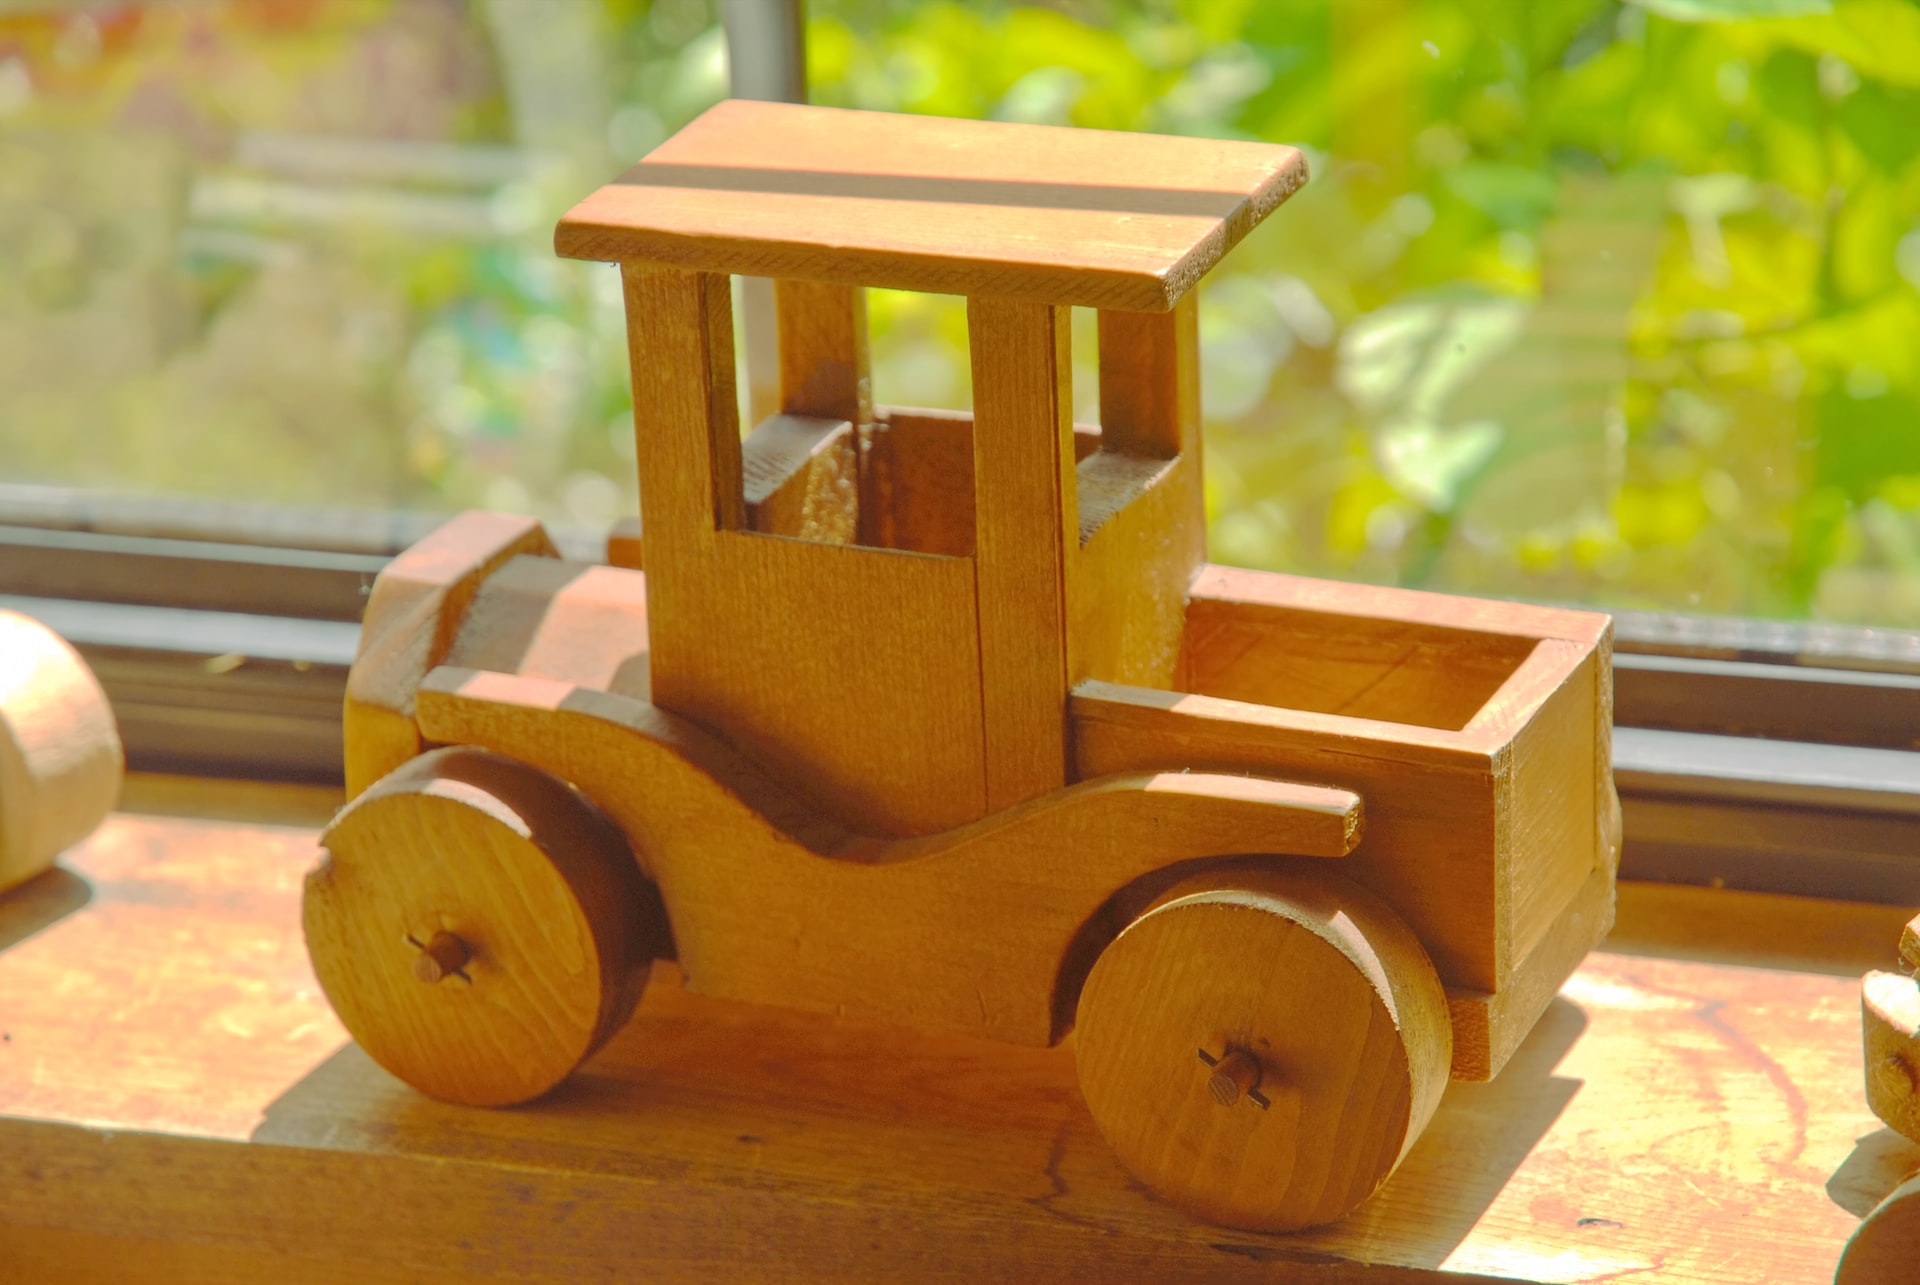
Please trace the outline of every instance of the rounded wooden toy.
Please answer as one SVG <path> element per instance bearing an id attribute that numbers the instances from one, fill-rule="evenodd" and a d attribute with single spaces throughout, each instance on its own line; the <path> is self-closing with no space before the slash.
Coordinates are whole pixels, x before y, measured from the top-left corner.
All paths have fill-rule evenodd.
<path id="1" fill-rule="evenodd" d="M 1610 920 L 1620 821 L 1610 773 L 1610 631 L 1604 615 L 1235 571 L 1205 562 L 1195 283 L 1306 178 L 1301 155 L 1286 147 L 727 102 L 709 111 L 561 220 L 560 254 L 619 263 L 628 320 L 644 531 L 617 529 L 605 565 L 562 561 L 536 522 L 482 512 L 457 518 L 394 561 L 374 587 L 346 705 L 348 790 L 305 898 L 314 967 L 344 1022 L 375 1060 L 431 1095 L 478 1105 L 524 1100 L 554 1086 L 629 1016 L 649 958 L 672 957 L 696 992 L 1032 1045 L 1074 1041 L 1092 1118 L 1145 1186 L 1203 1217 L 1247 1228 L 1290 1229 L 1338 1218 L 1377 1190 L 1421 1132 L 1449 1080 L 1493 1077 Z M 871 405 L 862 286 L 966 294 L 975 398 L 971 414 Z M 743 440 L 737 427 L 728 273 L 775 277 L 782 407 Z M 1069 307 L 1099 310 L 1100 425 L 1072 423 Z"/>
<path id="2" fill-rule="evenodd" d="M 0 893 L 50 869 L 60 852 L 91 833 L 117 802 L 123 775 L 123 753 L 111 707 L 96 678 L 78 653 L 43 623 L 15 612 L 0 609 Z"/>
<path id="3" fill-rule="evenodd" d="M 1863 1054 L 1866 1094 L 1870 1109 L 1893 1130 L 1920 1144 L 1920 977 L 1920 915 L 1904 927 L 1898 946 L 1902 971 L 1869 971 L 1862 979 Z M 1920 1273 L 1920 1177 L 1913 1177 L 1889 1194 L 1861 1223 L 1845 1248 L 1836 1278 L 1836 1285 L 1904 1285 Z"/>

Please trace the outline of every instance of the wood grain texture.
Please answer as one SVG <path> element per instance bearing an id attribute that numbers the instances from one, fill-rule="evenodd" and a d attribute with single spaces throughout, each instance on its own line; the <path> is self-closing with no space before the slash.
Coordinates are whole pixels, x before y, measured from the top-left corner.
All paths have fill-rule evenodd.
<path id="1" fill-rule="evenodd" d="M 1300 608 L 1261 596 L 1233 597 L 1196 588 L 1188 614 L 1184 686 L 1198 694 L 1313 712 L 1448 731 L 1464 731 L 1539 644 L 1534 637 L 1485 632 L 1421 620 L 1354 614 L 1342 609 Z M 1202 586 L 1212 579 L 1211 567 L 1202 576 Z M 1247 586 L 1244 573 L 1233 580 Z"/>
<path id="2" fill-rule="evenodd" d="M 1877 1116 L 1905 1136 L 1920 1143 L 1920 983 L 1906 973 L 1869 971 L 1861 982 L 1862 1040 L 1867 1100 Z"/>
<path id="3" fill-rule="evenodd" d="M 555 233 L 555 250 L 564 257 L 671 264 L 704 272 L 733 273 L 1141 311 L 1164 311 L 1307 178 L 1299 151 L 1272 145 L 862 112 L 731 100 L 711 109 L 563 217 Z"/>
<path id="4" fill-rule="evenodd" d="M 1451 985 L 1447 991 L 1454 1036 L 1452 1074 L 1456 1080 L 1485 1082 L 1500 1074 L 1561 987 L 1590 951 L 1598 947 L 1616 921 L 1614 872 L 1594 869 L 1530 952 L 1512 964 L 1499 990 L 1489 993 Z"/>
<path id="5" fill-rule="evenodd" d="M 783 280 L 774 283 L 777 322 L 780 405 L 784 413 L 866 425 L 873 419 L 865 290 L 813 281 Z"/>
<path id="6" fill-rule="evenodd" d="M 862 504 L 863 523 L 871 519 L 871 527 L 863 527 L 863 540 L 881 547 L 967 557 L 975 551 L 973 415 L 966 411 L 883 406 L 878 408 L 866 452 Z M 1099 450 L 1101 434 L 1097 425 L 1074 424 L 1075 461 L 1082 464 Z"/>
<path id="7" fill-rule="evenodd" d="M 1213 720 L 1205 753 L 1233 753 L 1212 730 L 1248 716 L 1340 758 L 1317 767 L 1267 767 L 1344 783 L 1376 803 L 1377 825 L 1352 873 L 1394 904 L 1427 943 L 1449 987 L 1482 994 L 1473 1007 L 1456 1003 L 1456 1071 L 1475 1078 L 1494 1073 L 1588 943 L 1605 930 L 1620 844 L 1620 816 L 1610 759 L 1610 625 L 1603 615 L 1306 580 L 1208 566 L 1198 573 L 1191 598 L 1179 685 L 1196 696 L 1161 700 L 1166 712 Z M 1430 814 L 1477 800 L 1473 828 L 1448 827 L 1469 842 L 1450 851 L 1443 882 L 1430 882 L 1441 868 L 1407 856 L 1442 840 L 1419 829 Z M 1396 764 L 1362 785 L 1351 775 L 1356 751 Z M 1166 718 L 1145 711 L 1155 700 L 1135 695 L 1127 718 L 1139 731 Z M 1469 777 L 1426 779 L 1413 763 L 1451 764 Z M 1270 733 L 1263 755 L 1280 748 Z M 1127 753 L 1151 753 L 1144 742 Z M 1112 742 L 1110 726 L 1095 736 Z"/>
<path id="8" fill-rule="evenodd" d="M 622 276 L 634 410 L 642 518 L 666 568 L 673 569 L 702 546 L 714 530 L 741 528 L 744 501 L 732 342 L 731 301 L 725 276 L 623 264 Z"/>
<path id="9" fill-rule="evenodd" d="M 647 961 L 671 950 L 654 903 L 617 831 L 563 783 L 523 764 L 467 747 L 447 747 L 413 760 L 356 798 L 321 837 L 326 856 L 305 881 L 302 924 L 314 970 L 335 1011 L 363 1049 L 386 1069 L 435 1098 L 476 1106 L 508 1106 L 548 1092 L 625 1023 L 637 1001 Z"/>
<path id="10" fill-rule="evenodd" d="M 853 826 L 881 834 L 922 833 L 972 821 L 986 813 L 983 725 L 972 563 L 959 559 L 795 540 L 742 532 L 720 532 L 701 560 L 680 564 L 669 598 L 659 557 L 647 573 L 654 700 L 728 738 L 821 809 Z M 671 669 L 661 662 L 670 636 L 676 643 Z M 662 612 L 676 613 L 674 629 L 659 627 Z"/>
<path id="11" fill-rule="evenodd" d="M 972 414 L 961 411 L 879 407 L 868 448 L 862 498 L 863 538 L 881 547 L 970 558 L 975 551 L 975 518 Z"/>
<path id="12" fill-rule="evenodd" d="M 1202 874 L 1175 886 L 1103 951 L 1081 994 L 1075 1046 L 1079 1079 L 1091 1113 L 1122 1162 L 1154 1192 L 1212 1222 L 1254 1230 L 1287 1231 L 1340 1219 L 1374 1193 L 1413 1144 L 1440 1102 L 1452 1058 L 1452 1033 L 1442 987 L 1418 941 L 1384 904 L 1350 883 L 1318 873 L 1247 872 Z M 1236 1056 L 1253 1067 L 1229 1098 L 1210 1091 L 1212 1074 Z M 1260 1098 L 1238 1101 L 1251 1088 Z"/>
<path id="13" fill-rule="evenodd" d="M 1595 645 L 1610 632 L 1609 617 L 1603 613 L 1302 577 L 1214 565 L 1207 566 L 1196 580 L 1193 595 L 1198 610 L 1216 601 L 1307 612 L 1323 612 L 1398 624 L 1418 624 L 1526 639 L 1556 638 Z"/>
<path id="14" fill-rule="evenodd" d="M 1198 335 L 1198 302 L 1189 298 L 1164 315 L 1103 310 L 1098 316 L 1100 422 L 1103 434 L 1103 450 L 1166 459 L 1200 447 Z"/>
<path id="15" fill-rule="evenodd" d="M 1100 314 L 1101 426 L 1099 449 L 1079 460 L 1075 476 L 1080 544 L 1069 562 L 1069 666 L 1072 682 L 1094 679 L 1162 688 L 1174 686 L 1188 624 L 1188 590 L 1205 557 L 1205 525 L 1199 409 L 1197 303 L 1189 296 L 1167 314 Z"/>
<path id="16" fill-rule="evenodd" d="M 1251 771 L 1348 788 L 1368 801 L 1367 833 L 1342 871 L 1388 901 L 1425 944 L 1445 982 L 1477 990 L 1495 991 L 1501 982 L 1496 955 L 1498 875 L 1494 859 L 1496 818 L 1492 756 L 1445 739 L 1446 734 L 1199 696 L 1091 682 L 1078 685 L 1069 703 L 1077 776 L 1151 770 Z"/>
<path id="17" fill-rule="evenodd" d="M 1499 718 L 1511 692 L 1515 703 L 1530 707 L 1531 713 L 1515 730 L 1499 767 L 1499 811 L 1507 827 L 1498 842 L 1503 888 L 1502 968 L 1507 970 L 1533 950 L 1596 870 L 1607 869 L 1611 853 L 1602 849 L 1612 817 L 1610 801 L 1599 798 L 1600 779 L 1611 775 L 1608 761 L 1595 762 L 1598 655 L 1576 643 L 1543 639 L 1483 713 L 1481 718 Z M 1549 690 L 1536 696 L 1535 685 Z"/>
<path id="18" fill-rule="evenodd" d="M 568 779 L 610 812 L 665 901 L 680 961 L 693 987 L 705 993 L 1027 1044 L 1056 1043 L 1072 1022 L 1073 966 L 1127 920 L 1106 927 L 1104 912 L 1117 893 L 1151 879 L 1145 898 L 1181 875 L 1180 862 L 1265 853 L 1344 858 L 1361 836 L 1360 802 L 1351 792 L 1246 776 L 1188 772 L 1126 774 L 1087 781 L 941 834 L 887 841 L 847 833 L 800 806 L 728 745 L 648 704 L 550 682 L 443 668 L 421 690 L 424 725 L 435 739 L 487 747 Z"/>
<path id="19" fill-rule="evenodd" d="M 1072 473 L 1073 443 L 1069 314 L 1062 308 L 977 295 L 968 301 L 968 319 L 975 400 L 973 438 L 976 538 L 975 554 L 988 808 L 997 811 L 1063 785 L 1068 770 L 1064 707 L 1068 684 L 1066 581 L 1069 544 L 1077 527 Z"/>
<path id="20" fill-rule="evenodd" d="M 731 740 L 820 808 L 852 825 L 887 835 L 934 830 L 974 820 L 987 810 L 973 566 L 964 560 L 747 532 L 723 278 L 627 266 L 625 271 L 642 502 L 648 542 L 647 627 L 652 700 Z"/>
<path id="21" fill-rule="evenodd" d="M 860 531 L 859 442 L 852 422 L 782 413 L 768 418 L 757 425 L 742 446 L 747 528 L 758 532 L 831 543 L 853 543 Z"/>
<path id="22" fill-rule="evenodd" d="M 618 567 L 578 563 L 547 557 L 519 556 L 506 561 L 478 587 L 443 660 L 449 665 L 516 673 L 583 684 L 643 699 L 650 693 L 650 672 L 644 574 Z"/>
<path id="23" fill-rule="evenodd" d="M 1858 966 L 1841 951 L 1888 909 L 1694 889 L 1623 886 L 1621 931 L 1636 953 L 1590 956 L 1497 1082 L 1453 1086 L 1395 1177 L 1349 1220 L 1308 1233 L 1273 1235 L 1211 1228 L 1141 1192 L 1111 1154 L 1080 1099 L 1071 1050 L 1022 1049 L 692 996 L 661 965 L 636 1017 L 563 1091 L 528 1109 L 485 1112 L 437 1104 L 401 1086 L 349 1045 L 309 974 L 296 931 L 301 874 L 316 858 L 312 829 L 116 815 L 57 870 L 0 901 L 0 1277 L 19 1281 L 376 1282 L 647 1280 L 1305 1280 L 1342 1285 L 1515 1281 L 1805 1285 L 1832 1280 L 1842 1245 L 1864 1215 L 1920 1166 L 1920 1149 L 1878 1126 L 1859 1082 Z M 1737 966 L 1651 954 L 1669 945 L 1739 961 Z M 79 898 L 40 897 L 41 885 L 70 877 Z M 1870 944 L 1884 953 L 1899 921 Z M 893 1074 L 872 1075 L 877 1049 Z"/>
<path id="24" fill-rule="evenodd" d="M 470 511 L 453 518 L 390 562 L 375 582 L 368 603 L 343 710 L 346 787 L 351 798 L 421 751 L 422 745 L 412 719 L 412 694 L 426 673 L 445 658 L 475 592 L 492 571 L 511 558 L 523 555 L 556 556 L 541 524 L 530 518 Z"/>
<path id="25" fill-rule="evenodd" d="M 114 806 L 122 784 L 124 758 L 113 712 L 97 680 L 79 654 L 47 626 L 18 612 L 0 610 L 0 893 L 50 869 L 60 853 L 89 834 Z"/>

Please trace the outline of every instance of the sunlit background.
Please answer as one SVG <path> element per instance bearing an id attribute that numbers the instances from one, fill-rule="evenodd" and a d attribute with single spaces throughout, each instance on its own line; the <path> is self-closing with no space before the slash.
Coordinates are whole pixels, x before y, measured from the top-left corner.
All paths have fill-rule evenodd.
<path id="1" fill-rule="evenodd" d="M 811 0 L 806 33 L 811 100 L 864 108 L 1291 142 L 1309 149 L 1315 181 L 1209 277 L 1201 302 L 1212 550 L 1218 560 L 1362 580 L 1603 605 L 1920 626 L 1920 6 L 1905 0 L 1067 0 L 1050 6 Z M 99 4 L 13 2 L 0 17 L 0 480 L 377 509 L 505 508 L 599 526 L 636 508 L 623 325 L 613 271 L 552 258 L 551 225 L 568 205 L 727 92 L 727 42 L 706 0 L 177 0 Z M 886 403 L 967 405 L 964 313 L 959 300 L 873 291 L 876 393 Z M 1091 419 L 1091 366 L 1077 396 Z"/>

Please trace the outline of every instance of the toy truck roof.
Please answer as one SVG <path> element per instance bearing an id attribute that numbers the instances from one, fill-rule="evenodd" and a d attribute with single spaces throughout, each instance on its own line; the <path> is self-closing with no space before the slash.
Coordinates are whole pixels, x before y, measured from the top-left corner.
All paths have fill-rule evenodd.
<path id="1" fill-rule="evenodd" d="M 721 102 L 568 213 L 556 228 L 556 252 L 566 258 L 664 263 L 688 269 L 947 293 L 998 295 L 1048 303 L 1136 311 L 1166 311 L 1238 241 L 1307 179 L 1304 157 L 1289 146 L 861 112 L 732 99 Z"/>

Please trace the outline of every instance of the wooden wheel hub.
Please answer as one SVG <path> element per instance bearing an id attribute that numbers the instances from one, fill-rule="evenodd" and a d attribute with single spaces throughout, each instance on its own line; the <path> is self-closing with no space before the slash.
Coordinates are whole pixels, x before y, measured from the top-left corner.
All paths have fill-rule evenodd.
<path id="1" fill-rule="evenodd" d="M 423 944 L 410 935 L 408 939 L 420 952 L 413 962 L 413 973 L 422 983 L 435 984 L 451 976 L 456 976 L 471 985 L 471 979 L 463 970 L 472 957 L 471 947 L 455 934 L 442 930 L 434 933 L 430 940 Z"/>
<path id="2" fill-rule="evenodd" d="M 477 749 L 452 748 L 432 752 L 400 768 L 345 809 L 323 837 L 327 858 L 307 879 L 302 915 L 315 972 L 333 1007 L 363 1049 L 386 1069 L 432 1097 L 472 1105 L 502 1105 L 534 1098 L 562 1080 L 631 1014 L 648 960 L 664 946 L 644 915 L 652 897 L 618 833 L 564 784 L 528 766 Z"/>
<path id="3" fill-rule="evenodd" d="M 1080 998 L 1076 1043 L 1082 1089 L 1098 1125 L 1124 1164 L 1157 1194 L 1212 1221 L 1253 1229 L 1290 1230 L 1340 1218 L 1378 1188 L 1425 1125 L 1448 1079 L 1452 1034 L 1443 989 L 1415 938 L 1390 911 L 1351 883 L 1328 877 L 1235 870 L 1179 886 L 1122 932 L 1097 961 Z"/>

